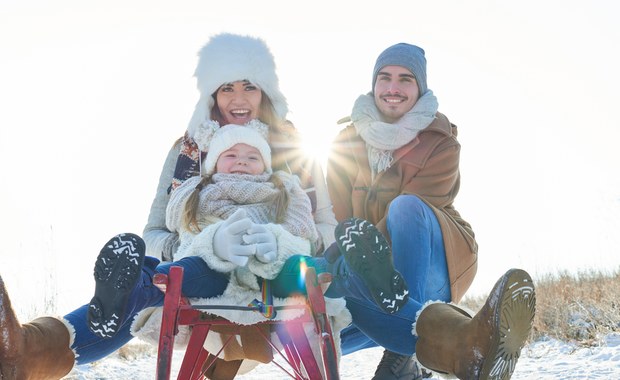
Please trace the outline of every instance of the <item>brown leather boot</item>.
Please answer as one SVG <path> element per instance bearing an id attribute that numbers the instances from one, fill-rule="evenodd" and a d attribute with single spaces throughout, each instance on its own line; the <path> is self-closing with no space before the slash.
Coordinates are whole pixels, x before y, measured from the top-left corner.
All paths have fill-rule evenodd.
<path id="1" fill-rule="evenodd" d="M 5 288 L 2 278 L 0 276 L 0 378 L 4 380 L 55 380 L 60 379 L 70 372 L 74 365 L 75 359 L 74 353 L 70 348 L 70 334 L 65 324 L 56 318 L 48 317 L 38 318 L 29 323 L 22 325 L 18 321 Z"/>
<path id="2" fill-rule="evenodd" d="M 210 354 L 203 364 L 202 373 L 206 379 L 221 380 L 231 380 L 235 378 L 241 365 L 244 360 L 238 360 L 226 361 L 223 359 L 215 357 Z M 213 362 L 214 361 L 213 365 L 209 368 L 205 370 L 204 368 L 205 364 Z"/>
<path id="3" fill-rule="evenodd" d="M 511 269 L 500 278 L 492 290 L 485 304 L 474 317 L 454 305 L 442 303 L 433 303 L 424 308 L 417 319 L 415 328 L 418 336 L 416 347 L 416 356 L 420 363 L 433 371 L 452 374 L 460 379 L 475 380 L 480 379 L 507 380 L 511 377 L 523 346 L 530 332 L 535 312 L 535 292 L 532 280 L 528 273 L 519 269 Z"/>

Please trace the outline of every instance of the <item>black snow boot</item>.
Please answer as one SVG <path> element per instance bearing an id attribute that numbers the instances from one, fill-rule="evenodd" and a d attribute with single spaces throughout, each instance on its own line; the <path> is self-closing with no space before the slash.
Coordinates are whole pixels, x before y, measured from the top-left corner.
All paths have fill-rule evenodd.
<path id="1" fill-rule="evenodd" d="M 338 224 L 335 230 L 336 242 L 349 268 L 361 278 L 376 303 L 385 311 L 389 313 L 396 313 L 408 300 L 408 289 L 405 281 L 401 274 L 394 268 L 391 249 L 386 239 L 373 224 L 365 220 L 357 218 L 350 218 Z"/>
<path id="2" fill-rule="evenodd" d="M 96 284 L 95 293 L 89 304 L 88 317 L 88 326 L 93 333 L 104 338 L 110 338 L 118 332 L 122 324 L 129 297 L 137 282 L 141 277 L 145 254 L 145 244 L 141 237 L 130 233 L 118 234 L 108 241 L 99 253 L 94 270 L 94 276 Z"/>

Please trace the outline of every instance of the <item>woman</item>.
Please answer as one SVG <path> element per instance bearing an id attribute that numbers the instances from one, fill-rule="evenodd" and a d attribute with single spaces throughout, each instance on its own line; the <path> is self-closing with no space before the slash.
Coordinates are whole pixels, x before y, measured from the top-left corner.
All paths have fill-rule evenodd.
<path id="1" fill-rule="evenodd" d="M 274 171 L 283 170 L 296 175 L 301 179 L 302 186 L 311 198 L 315 222 L 321 239 L 315 249 L 316 253 L 333 242 L 333 230 L 336 223 L 331 208 L 320 165 L 316 162 L 307 159 L 301 148 L 301 141 L 298 131 L 285 119 L 288 109 L 286 99 L 279 89 L 274 60 L 265 43 L 254 38 L 227 34 L 222 34 L 212 38 L 200 52 L 198 65 L 195 72 L 200 97 L 185 135 L 174 144 L 165 161 L 143 236 L 147 244 L 147 255 L 158 257 L 165 261 L 171 260 L 178 246 L 178 234 L 167 230 L 165 222 L 167 205 L 170 198 L 170 191 L 191 176 L 197 175 L 200 162 L 204 157 L 193 143 L 193 137 L 203 122 L 210 119 L 218 121 L 220 125 L 233 124 L 244 124 L 256 118 L 270 127 L 270 144 L 273 156 L 272 164 Z"/>

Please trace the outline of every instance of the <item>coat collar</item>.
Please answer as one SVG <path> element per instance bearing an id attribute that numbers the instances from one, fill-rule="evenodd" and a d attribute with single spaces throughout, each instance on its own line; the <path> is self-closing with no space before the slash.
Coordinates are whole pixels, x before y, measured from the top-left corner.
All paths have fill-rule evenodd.
<path id="1" fill-rule="evenodd" d="M 409 143 L 398 149 L 393 153 L 394 163 L 400 159 L 417 146 L 420 142 L 420 134 L 431 132 L 436 132 L 444 135 L 448 137 L 453 135 L 453 129 L 451 124 L 446 116 L 438 112 L 437 111 L 434 121 Z"/>
<path id="2" fill-rule="evenodd" d="M 421 141 L 425 134 L 430 132 L 434 133 L 438 133 L 447 137 L 456 136 L 456 130 L 445 115 L 437 112 L 435 120 L 416 137 L 409 143 L 394 151 L 393 156 L 394 160 L 392 166 L 397 165 L 400 160 L 409 154 L 412 150 L 420 145 Z M 390 171 L 388 170 L 380 173 L 375 177 L 374 182 L 371 177 L 371 173 L 366 144 L 362 138 L 357 133 L 353 124 L 350 124 L 346 129 L 345 135 L 349 136 L 349 143 L 353 143 L 352 148 L 356 151 L 355 158 L 360 169 L 360 178 L 363 182 L 365 186 L 370 187 L 372 183 L 380 180 L 383 175 Z M 421 152 L 420 156 L 426 158 L 427 154 L 425 152 Z M 434 144 L 433 147 L 425 146 L 425 150 L 434 148 Z M 439 143 L 441 139 L 437 139 L 436 143 Z M 352 142 L 357 140 L 357 144 Z"/>

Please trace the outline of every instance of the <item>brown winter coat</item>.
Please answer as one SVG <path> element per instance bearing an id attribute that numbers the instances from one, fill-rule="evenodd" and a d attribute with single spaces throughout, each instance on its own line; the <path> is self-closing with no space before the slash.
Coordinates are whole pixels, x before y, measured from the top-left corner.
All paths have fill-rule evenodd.
<path id="1" fill-rule="evenodd" d="M 365 142 L 357 134 L 354 126 L 350 125 L 340 132 L 334 141 L 327 168 L 327 183 L 337 221 L 353 216 L 372 221 L 389 240 L 386 225 L 387 210 L 390 203 L 397 196 L 403 194 L 413 194 L 419 197 L 431 207 L 437 217 L 441 227 L 445 247 L 453 301 L 458 302 L 472 283 L 477 269 L 477 246 L 472 228 L 459 214 L 453 206 L 453 202 L 459 190 L 460 181 L 459 164 L 460 145 L 457 140 L 457 128 L 443 114 L 437 113 L 436 119 L 411 142 L 393 152 L 393 162 L 390 168 L 380 173 L 372 180 L 367 151 Z"/>

